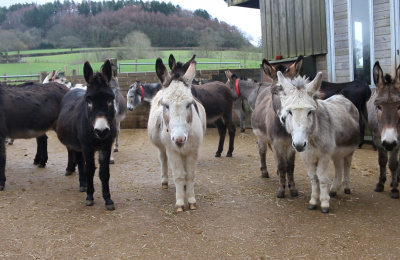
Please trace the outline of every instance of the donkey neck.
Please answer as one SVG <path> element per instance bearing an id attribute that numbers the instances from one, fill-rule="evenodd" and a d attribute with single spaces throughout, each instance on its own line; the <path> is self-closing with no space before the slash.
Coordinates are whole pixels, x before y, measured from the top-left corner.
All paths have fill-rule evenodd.
<path id="1" fill-rule="evenodd" d="M 256 100 L 259 94 L 262 90 L 264 90 L 267 85 L 262 83 L 258 83 L 253 81 L 245 80 L 239 80 L 238 85 L 238 89 L 240 92 L 241 97 L 245 100 L 247 100 L 249 105 L 252 110 L 254 110 L 256 102 Z"/>
<path id="2" fill-rule="evenodd" d="M 137 87 L 140 88 L 141 86 L 141 92 L 143 96 L 143 100 L 150 102 L 151 102 L 158 92 L 162 89 L 162 85 L 159 83 L 155 83 L 151 84 L 141 84 Z"/>

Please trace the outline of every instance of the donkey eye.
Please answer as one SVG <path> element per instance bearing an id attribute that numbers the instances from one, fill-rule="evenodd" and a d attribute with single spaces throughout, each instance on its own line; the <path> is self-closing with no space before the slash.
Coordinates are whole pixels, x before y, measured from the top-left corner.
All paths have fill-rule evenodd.
<path id="1" fill-rule="evenodd" d="M 292 111 L 288 111 L 288 114 L 291 115 L 292 115 Z"/>
<path id="2" fill-rule="evenodd" d="M 308 116 L 310 116 L 312 112 L 313 111 L 309 111 L 307 115 Z"/>
<path id="3" fill-rule="evenodd" d="M 382 111 L 382 107 L 378 105 L 377 107 L 376 105 L 377 110 Z"/>

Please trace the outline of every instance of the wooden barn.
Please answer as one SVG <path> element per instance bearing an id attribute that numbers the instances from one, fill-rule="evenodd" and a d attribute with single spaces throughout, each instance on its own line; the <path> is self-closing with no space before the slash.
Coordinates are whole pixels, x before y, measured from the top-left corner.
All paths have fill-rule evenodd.
<path id="1" fill-rule="evenodd" d="M 262 51 L 264 57 L 273 63 L 282 62 L 290 62 L 300 54 L 306 56 L 307 64 L 305 74 L 313 76 L 319 71 L 323 71 L 324 79 L 333 82 L 345 82 L 360 78 L 372 86 L 372 68 L 375 61 L 379 61 L 384 72 L 393 74 L 399 63 L 400 35 L 399 19 L 400 0 L 266 0 L 225 0 L 229 6 L 238 6 L 248 8 L 256 8 L 260 10 L 262 29 Z M 283 60 L 275 60 L 278 56 L 283 56 Z"/>

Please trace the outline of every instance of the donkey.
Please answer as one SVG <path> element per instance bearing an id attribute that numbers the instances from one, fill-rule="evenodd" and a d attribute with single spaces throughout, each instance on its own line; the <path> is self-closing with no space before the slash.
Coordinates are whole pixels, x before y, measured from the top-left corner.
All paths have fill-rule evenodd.
<path id="1" fill-rule="evenodd" d="M 359 119 L 360 137 L 359 141 L 358 148 L 361 148 L 364 143 L 365 129 L 365 123 L 363 117 L 363 115 L 368 122 L 367 103 L 371 96 L 371 90 L 369 86 L 366 82 L 362 81 L 356 81 L 340 83 L 334 83 L 323 81 L 320 88 L 321 98 L 326 99 L 337 94 L 341 94 L 350 100 L 356 107 L 359 113 Z"/>
<path id="2" fill-rule="evenodd" d="M 399 158 L 400 142 L 399 138 L 400 128 L 400 117 L 399 113 L 400 103 L 400 64 L 395 73 L 394 79 L 388 74 L 384 76 L 383 72 L 378 61 L 377 61 L 373 68 L 373 77 L 376 88 L 376 92 L 372 96 L 367 105 L 368 109 L 368 123 L 374 138 L 373 139 L 378 151 L 378 158 L 380 170 L 379 179 L 375 189 L 376 192 L 382 192 L 384 189 L 384 184 L 386 180 L 386 166 L 388 162 L 392 177 L 391 182 L 391 198 L 399 198 L 398 182 L 399 180 Z M 388 151 L 389 153 L 389 160 L 388 157 Z"/>
<path id="3" fill-rule="evenodd" d="M 246 116 L 244 110 L 243 101 L 247 101 L 251 110 L 254 111 L 256 100 L 258 96 L 263 90 L 271 85 L 270 83 L 261 83 L 249 78 L 243 77 L 239 77 L 235 74 L 234 74 L 229 70 L 225 70 L 225 74 L 228 80 L 227 79 L 226 85 L 231 89 L 233 96 L 233 109 L 239 118 L 240 123 L 241 133 L 245 133 L 245 121 Z"/>
<path id="4" fill-rule="evenodd" d="M 231 158 L 234 148 L 234 141 L 236 129 L 233 123 L 232 112 L 232 108 L 233 102 L 231 90 L 223 82 L 216 81 L 200 85 L 192 85 L 191 89 L 193 96 L 197 98 L 201 102 L 205 109 L 207 117 L 207 123 L 214 123 L 218 129 L 219 137 L 219 142 L 215 157 L 220 157 L 223 150 L 223 148 L 227 130 L 229 135 L 229 147 L 226 156 Z M 184 64 L 177 64 L 172 53 L 169 57 L 169 66 L 171 70 L 179 71 L 182 75 L 185 72 L 196 55 L 194 55 L 189 61 Z"/>
<path id="5" fill-rule="evenodd" d="M 30 82 L 15 86 L 0 84 L 0 153 L 0 190 L 4 189 L 6 180 L 5 171 L 6 158 L 5 141 L 6 137 L 13 139 L 20 139 L 37 138 L 37 152 L 33 164 L 37 164 L 41 167 L 45 167 L 48 158 L 47 151 L 47 137 L 46 132 L 51 129 L 55 130 L 56 123 L 60 110 L 60 104 L 63 97 L 68 91 L 68 88 L 61 84 L 55 83 L 46 84 Z"/>
<path id="6" fill-rule="evenodd" d="M 138 81 L 130 85 L 129 89 L 127 93 L 127 109 L 131 111 L 133 111 L 142 101 L 151 102 L 152 100 L 155 96 L 162 88 L 162 87 L 161 83 L 148 83 L 142 84 Z"/>
<path id="7" fill-rule="evenodd" d="M 320 72 L 316 75 L 315 79 L 311 82 L 304 77 L 299 76 L 290 81 L 279 71 L 277 71 L 278 84 L 275 84 L 272 91 L 280 97 L 281 105 L 281 109 L 279 113 L 280 120 L 292 137 L 292 146 L 300 155 L 307 168 L 312 187 L 311 198 L 309 202 L 309 209 L 316 209 L 316 205 L 319 198 L 321 205 L 321 209 L 323 213 L 328 213 L 330 196 L 335 196 L 342 185 L 342 176 L 344 175 L 343 182 L 345 194 L 350 194 L 350 183 L 349 174 L 353 153 L 357 149 L 360 132 L 359 131 L 359 117 L 358 110 L 351 101 L 341 95 L 335 95 L 325 100 L 316 99 L 322 82 L 322 73 Z M 331 187 L 330 193 L 328 193 L 329 173 L 329 163 L 332 158 L 335 168 L 335 177 Z"/>
<path id="8" fill-rule="evenodd" d="M 87 83 L 87 90 L 78 89 L 74 89 L 67 93 L 64 97 L 61 104 L 61 109 L 56 130 L 59 140 L 69 149 L 69 153 L 73 153 L 78 164 L 80 187 L 87 186 L 86 193 L 87 191 L 86 205 L 91 207 L 94 203 L 93 193 L 94 193 L 93 179 L 95 171 L 95 162 L 94 155 L 96 151 L 99 151 L 99 161 L 100 167 L 99 174 L 102 184 L 102 191 L 107 210 L 115 210 L 114 203 L 111 199 L 109 188 L 109 180 L 110 176 L 109 167 L 112 146 L 116 133 L 116 128 L 114 102 L 115 96 L 110 86 L 110 82 L 112 78 L 112 70 L 110 61 L 106 60 L 102 68 L 101 72 L 93 73 L 93 69 L 87 60 L 84 64 L 84 77 Z"/>
<path id="9" fill-rule="evenodd" d="M 258 93 L 251 119 L 253 131 L 257 138 L 257 143 L 259 148 L 260 164 L 261 173 L 263 178 L 269 178 L 269 174 L 267 169 L 266 160 L 267 146 L 272 147 L 277 167 L 277 173 L 279 177 L 279 187 L 277 193 L 278 198 L 285 198 L 286 176 L 291 196 L 295 197 L 299 195 L 295 185 L 294 178 L 294 174 L 295 152 L 291 145 L 291 136 L 287 133 L 278 116 L 280 112 L 280 100 L 278 96 L 274 95 L 269 87 L 263 87 L 263 90 Z M 303 56 L 300 56 L 290 67 L 285 73 L 287 77 L 292 78 L 300 73 L 303 63 Z M 262 64 L 262 68 L 267 75 L 276 82 L 277 77 L 276 75 L 277 71 L 275 67 L 271 66 L 267 60 L 263 59 Z"/>
<path id="10" fill-rule="evenodd" d="M 162 188 L 168 188 L 168 166 L 171 168 L 176 188 L 176 212 L 182 212 L 184 208 L 185 197 L 188 202 L 190 210 L 196 210 L 196 202 L 194 190 L 195 178 L 195 169 L 200 147 L 206 130 L 206 115 L 204 107 L 193 96 L 190 89 L 194 77 L 196 73 L 196 62 L 192 59 L 184 74 L 179 71 L 180 65 L 176 70 L 169 73 L 163 63 L 162 59 L 158 58 L 156 62 L 156 72 L 164 88 L 158 92 L 151 105 L 148 123 L 148 134 L 151 141 L 159 150 L 159 157 L 161 168 Z"/>

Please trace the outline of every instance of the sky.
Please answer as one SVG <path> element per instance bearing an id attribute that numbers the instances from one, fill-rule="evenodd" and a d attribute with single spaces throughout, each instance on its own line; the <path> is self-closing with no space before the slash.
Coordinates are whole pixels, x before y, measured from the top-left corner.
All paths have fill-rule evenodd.
<path id="1" fill-rule="evenodd" d="M 258 9 L 238 7 L 228 7 L 227 3 L 223 0 L 166 0 L 168 1 L 157 0 L 160 2 L 171 2 L 172 4 L 181 6 L 183 9 L 187 9 L 193 11 L 199 9 L 205 9 L 213 18 L 217 18 L 219 21 L 223 21 L 238 28 L 247 35 L 251 36 L 253 45 L 258 45 L 261 38 L 261 25 L 260 10 Z M 29 2 L 28 3 L 34 2 L 39 4 L 43 4 L 49 2 L 54 2 L 51 0 L 1 0 L 0 6 L 7 7 L 13 4 Z M 75 2 L 82 2 L 79 0 L 75 0 Z"/>

